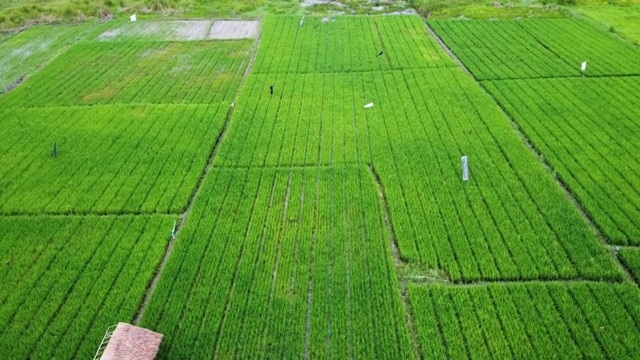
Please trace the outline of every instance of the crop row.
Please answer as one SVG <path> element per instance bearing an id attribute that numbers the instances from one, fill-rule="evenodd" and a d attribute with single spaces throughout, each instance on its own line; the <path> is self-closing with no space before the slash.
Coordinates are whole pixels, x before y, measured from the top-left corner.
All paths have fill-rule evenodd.
<path id="1" fill-rule="evenodd" d="M 582 20 L 568 19 L 538 19 L 513 21 L 459 20 L 431 21 L 429 23 L 478 80 L 581 76 L 581 62 L 587 61 L 586 75 L 619 75 L 640 74 L 640 51 L 629 44 Z"/>
<path id="2" fill-rule="evenodd" d="M 640 350 L 640 295 L 633 284 L 578 283 L 565 284 L 557 283 L 532 283 L 527 284 L 492 285 L 467 287 L 452 287 L 436 286 L 430 287 L 410 286 L 410 299 L 423 357 L 428 359 L 461 358 L 509 358 L 570 359 L 584 358 L 595 359 L 633 359 Z"/>
<path id="3" fill-rule="evenodd" d="M 268 17 L 264 20 L 263 33 L 257 58 L 252 73 L 317 73 L 374 71 L 386 69 L 440 67 L 455 65 L 433 38 L 427 35 L 424 23 L 418 16 L 384 17 L 342 17 L 330 18 L 308 17 Z"/>
<path id="4" fill-rule="evenodd" d="M 4 285 L 0 289 L 0 357 L 5 359 L 46 358 L 92 358 L 107 327 L 122 321 L 132 321 L 155 269 L 163 254 L 173 220 L 169 217 L 112 217 L 61 218 L 55 217 L 0 217 L 3 234 L 0 244 L 2 264 L 0 279 Z"/>
<path id="5" fill-rule="evenodd" d="M 429 21 L 429 23 L 448 46 L 473 74 L 478 79 L 494 79 L 527 78 L 565 76 L 576 76 L 580 74 L 580 68 L 578 63 L 571 66 L 544 46 L 515 21 L 455 20 L 457 21 Z"/>
<path id="6" fill-rule="evenodd" d="M 632 275 L 638 284 L 640 284 L 640 249 L 621 249 L 619 252 L 620 257 L 627 268 L 631 271 Z"/>
<path id="7" fill-rule="evenodd" d="M 640 244 L 640 182 L 633 174 L 640 170 L 640 162 L 636 156 L 637 138 L 640 133 L 638 121 L 640 101 L 638 77 L 622 78 L 580 79 L 557 79 L 522 81 L 489 82 L 485 85 L 503 105 L 579 200 L 610 242 L 618 244 Z"/>
<path id="8" fill-rule="evenodd" d="M 217 42 L 124 42 L 111 43 L 85 42 L 77 44 L 56 59 L 44 69 L 28 79 L 20 87 L 0 98 L 0 106 L 6 107 L 21 106 L 55 106 L 134 103 L 201 103 L 205 104 L 230 100 L 242 77 L 243 72 L 249 60 L 252 41 L 221 41 Z"/>
<path id="9" fill-rule="evenodd" d="M 216 137 L 222 129 L 229 107 L 223 104 L 218 106 L 201 105 L 109 106 L 13 109 L 0 111 L 6 131 L 0 149 L 1 176 L 0 183 L 0 213 L 100 213 L 179 212 L 183 210 L 201 175 Z M 57 158 L 52 157 L 53 143 L 56 142 Z"/>
<path id="10" fill-rule="evenodd" d="M 303 357 L 306 353 L 310 358 L 349 358 L 355 356 L 369 358 L 412 358 L 412 353 L 386 231 L 383 226 L 378 200 L 370 174 L 356 167 L 345 167 L 341 169 L 254 170 L 213 168 L 178 240 L 142 320 L 141 325 L 172 336 L 165 338 L 159 358 Z"/>

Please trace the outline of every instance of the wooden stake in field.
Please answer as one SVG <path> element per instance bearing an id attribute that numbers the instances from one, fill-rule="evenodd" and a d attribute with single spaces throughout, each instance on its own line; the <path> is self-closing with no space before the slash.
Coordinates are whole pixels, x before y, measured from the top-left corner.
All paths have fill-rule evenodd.
<path id="1" fill-rule="evenodd" d="M 273 95 L 274 91 L 274 85 L 272 85 L 274 84 L 270 85 L 270 94 Z"/>
<path id="2" fill-rule="evenodd" d="M 52 153 L 52 157 L 55 158 L 57 157 L 57 143 L 55 142 L 54 141 Z"/>
<path id="3" fill-rule="evenodd" d="M 462 177 L 463 181 L 468 181 L 469 177 L 468 170 L 468 161 L 467 156 L 462 156 L 461 160 L 462 162 Z"/>

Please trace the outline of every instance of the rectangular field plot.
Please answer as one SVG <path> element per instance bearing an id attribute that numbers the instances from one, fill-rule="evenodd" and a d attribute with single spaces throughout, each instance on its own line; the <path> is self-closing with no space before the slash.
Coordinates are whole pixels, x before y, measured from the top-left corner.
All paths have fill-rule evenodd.
<path id="1" fill-rule="evenodd" d="M 370 137 L 373 163 L 384 184 L 402 257 L 447 271 L 453 281 L 485 279 L 555 279 L 562 278 L 619 279 L 621 274 L 586 223 L 533 155 L 528 151 L 498 108 L 474 81 L 457 69 L 391 72 L 367 80 L 377 105 L 365 114 Z M 461 156 L 469 156 L 469 181 L 462 182 Z"/>
<path id="2" fill-rule="evenodd" d="M 592 79 L 558 79 L 519 81 L 487 82 L 486 86 L 506 109 L 576 197 L 611 243 L 620 244 L 640 244 L 640 182 L 636 175 L 640 169 L 640 161 L 637 154 L 640 134 L 640 94 L 640 77 L 616 78 Z"/>
<path id="3" fill-rule="evenodd" d="M 535 283 L 531 284 L 491 285 L 467 287 L 410 286 L 410 298 L 422 353 L 424 359 L 500 358 L 575 359 L 634 359 L 640 351 L 640 294 L 636 286 L 629 284 L 577 283 L 568 284 L 553 283 Z"/>
<path id="4" fill-rule="evenodd" d="M 143 317 L 141 325 L 172 336 L 165 337 L 159 358 L 300 358 L 307 355 L 311 358 L 348 358 L 352 356 L 373 359 L 408 359 L 413 357 L 389 242 L 372 176 L 367 171 L 357 167 L 346 167 L 342 169 L 250 170 L 228 170 L 214 167 L 175 246 L 173 252 Z"/>
<path id="5" fill-rule="evenodd" d="M 0 357 L 4 359 L 49 359 L 75 358 L 90 359 L 94 355 L 107 328 L 121 321 L 131 322 L 140 306 L 147 286 L 164 253 L 174 218 L 161 216 L 85 217 L 0 217 L 0 227 L 4 230 L 0 242 L 0 279 L 2 283 L 0 290 Z"/>
<path id="6" fill-rule="evenodd" d="M 84 42 L 74 46 L 40 72 L 27 80 L 17 89 L 0 99 L 0 106 L 53 106 L 142 103 L 162 104 L 167 103 L 200 103 L 207 104 L 231 99 L 241 79 L 251 55 L 253 40 L 229 41 L 157 42 Z"/>
<path id="7" fill-rule="evenodd" d="M 493 79 L 526 78 L 568 76 L 580 76 L 580 70 L 579 63 L 571 66 L 558 56 L 544 46 L 515 21 L 508 20 L 502 21 L 470 20 L 450 20 L 448 21 L 429 21 L 429 23 L 448 46 L 473 74 L 478 80 Z"/>
<path id="8" fill-rule="evenodd" d="M 229 107 L 225 103 L 216 106 L 202 105 L 166 105 L 126 106 L 116 105 L 84 107 L 11 109 L 0 111 L 2 126 L 6 130 L 0 148 L 0 213 L 99 213 L 182 212 L 201 175 L 215 141 L 224 124 Z M 57 158 L 52 157 L 53 143 L 56 142 Z"/>
<path id="9" fill-rule="evenodd" d="M 330 18 L 308 17 L 290 17 L 269 17 L 265 19 L 260 47 L 252 72 L 257 73 L 317 73 L 367 71 L 384 69 L 440 67 L 455 66 L 453 62 L 439 46 L 435 40 L 427 34 L 425 26 L 421 19 L 416 16 L 370 17 L 342 17 Z"/>
<path id="10" fill-rule="evenodd" d="M 364 163 L 370 160 L 366 125 L 364 121 L 364 105 L 373 100 L 362 91 L 361 73 L 343 74 L 330 73 L 326 74 L 253 74 L 248 78 L 239 97 L 229 129 L 214 164 L 231 167 L 328 165 Z M 270 85 L 274 85 L 274 94 L 270 95 Z"/>
<path id="11" fill-rule="evenodd" d="M 619 253 L 621 259 L 625 266 L 628 268 L 638 284 L 640 284 L 640 249 L 621 249 Z"/>
<path id="12" fill-rule="evenodd" d="M 41 26 L 31 27 L 19 33 L 0 43 L 0 94 L 9 89 L 26 76 L 30 75 L 41 66 L 54 58 L 68 46 L 85 36 L 96 25 L 90 24 L 74 26 Z"/>
<path id="13" fill-rule="evenodd" d="M 585 21 L 572 19 L 537 19 L 535 20 L 523 20 L 518 22 L 524 29 L 535 37 L 550 50 L 559 56 L 567 63 L 575 69 L 580 69 L 582 61 L 588 61 L 586 75 L 640 75 L 640 49 L 592 25 Z"/>

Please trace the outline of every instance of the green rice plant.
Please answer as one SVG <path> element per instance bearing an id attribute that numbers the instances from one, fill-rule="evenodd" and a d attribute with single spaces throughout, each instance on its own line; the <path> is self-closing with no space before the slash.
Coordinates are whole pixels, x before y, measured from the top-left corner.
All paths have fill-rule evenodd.
<path id="1" fill-rule="evenodd" d="M 1 243 L 3 249 L 3 268 L 0 274 L 5 285 L 0 291 L 0 321 L 3 325 L 0 340 L 0 355 L 4 358 L 52 358 L 63 357 L 86 358 L 93 356 L 107 328 L 121 321 L 131 322 L 139 307 L 147 287 L 164 253 L 174 218 L 165 216 L 82 217 L 13 217 L 0 217 L 5 235 Z"/>
<path id="2" fill-rule="evenodd" d="M 200 357 L 242 357 L 257 353 L 265 357 L 289 355 L 302 356 L 307 352 L 311 356 L 333 355 L 350 357 L 352 348 L 382 358 L 413 358 L 388 242 L 388 236 L 384 228 L 375 190 L 366 170 L 360 168 L 275 170 L 271 169 L 228 169 L 214 167 L 194 207 L 193 212 L 176 242 L 175 249 L 142 320 L 142 325 L 173 336 L 165 338 L 159 358 L 170 358 L 190 355 Z"/>
<path id="3" fill-rule="evenodd" d="M 630 284 L 612 284 L 580 282 L 571 284 L 553 283 L 505 284 L 482 285 L 469 287 L 427 286 L 411 285 L 409 290 L 419 342 L 424 357 L 439 358 L 458 356 L 495 357 L 513 356 L 562 358 L 591 357 L 600 358 L 604 357 L 629 358 L 638 351 L 638 319 L 640 315 L 637 303 L 640 297 L 637 287 Z"/>
<path id="4" fill-rule="evenodd" d="M 144 105 L 134 106 L 114 105 L 86 107 L 7 109 L 1 115 L 7 129 L 6 142 L 0 147 L 0 160 L 3 164 L 0 197 L 2 204 L 0 212 L 7 214 L 36 213 L 66 214 L 73 213 L 98 213 L 102 214 L 151 212 L 174 213 L 183 211 L 205 167 L 216 138 L 222 130 L 229 107 L 226 103 L 218 106 L 200 105 Z M 57 158 L 52 157 L 54 142 L 57 149 Z"/>
<path id="5" fill-rule="evenodd" d="M 575 196 L 610 242 L 616 244 L 640 244 L 640 228 L 637 222 L 640 184 L 632 174 L 639 165 L 634 153 L 635 135 L 640 129 L 636 121 L 640 99 L 635 93 L 638 87 L 636 77 L 621 78 L 575 79 L 555 79 L 528 81 L 487 82 L 486 86 L 505 108 Z"/>

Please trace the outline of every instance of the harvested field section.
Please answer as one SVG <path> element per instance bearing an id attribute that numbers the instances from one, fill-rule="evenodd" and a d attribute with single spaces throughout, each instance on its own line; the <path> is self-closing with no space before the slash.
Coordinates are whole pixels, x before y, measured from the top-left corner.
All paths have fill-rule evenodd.
<path id="1" fill-rule="evenodd" d="M 640 183 L 634 174 L 640 170 L 640 163 L 636 155 L 640 125 L 638 121 L 640 102 L 638 77 L 621 78 L 575 79 L 556 79 L 521 81 L 487 82 L 486 86 L 510 114 L 576 197 L 609 241 L 614 244 L 640 244 Z"/>
<path id="2" fill-rule="evenodd" d="M 383 227 L 378 200 L 371 177 L 361 168 L 286 170 L 227 170 L 214 167 L 176 244 L 175 249 L 142 320 L 142 325 L 173 336 L 165 338 L 159 358 L 181 358 L 192 356 L 199 358 L 260 357 L 279 357 L 348 358 L 351 353 L 370 358 L 411 358 L 412 354 L 386 232 Z"/>
<path id="3" fill-rule="evenodd" d="M 239 84 L 250 57 L 253 41 L 249 40 L 232 41 L 168 42 L 85 42 L 77 44 L 55 60 L 45 69 L 29 79 L 20 87 L 0 99 L 1 106 L 54 106 L 145 103 L 160 104 L 201 103 L 206 104 L 230 100 Z"/>
<path id="4" fill-rule="evenodd" d="M 183 212 L 206 164 L 212 147 L 225 122 L 229 106 L 223 104 L 216 106 L 203 105 L 105 106 L 54 108 L 37 108 L 0 110 L 4 125 L 8 129 L 0 146 L 0 213 L 76 213 L 98 213 Z M 55 142 L 57 158 L 51 157 Z"/>
<path id="5" fill-rule="evenodd" d="M 0 244 L 2 264 L 0 275 L 3 285 L 0 290 L 0 357 L 7 359 L 40 358 L 92 358 L 107 327 L 122 321 L 130 322 L 135 314 L 154 271 L 162 257 L 174 218 L 161 216 L 85 217 L 43 217 L 0 217 L 3 234 Z"/>
<path id="6" fill-rule="evenodd" d="M 588 358 L 633 359 L 640 350 L 640 294 L 633 284 L 578 283 L 559 283 L 499 284 L 468 287 L 420 286 L 410 286 L 410 299 L 415 315 L 421 349 L 425 358 L 432 359 L 479 357 L 494 358 L 542 358 L 565 359 Z"/>
<path id="7" fill-rule="evenodd" d="M 504 20 L 500 21 L 472 20 L 457 20 L 439 21 L 431 20 L 429 24 L 478 80 L 548 77 L 559 76 L 581 76 L 579 65 L 571 66 L 558 56 L 548 49 L 522 27 L 519 21 Z"/>

